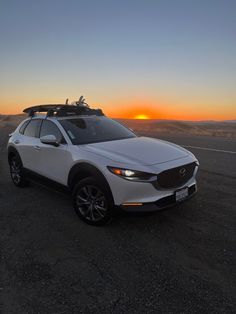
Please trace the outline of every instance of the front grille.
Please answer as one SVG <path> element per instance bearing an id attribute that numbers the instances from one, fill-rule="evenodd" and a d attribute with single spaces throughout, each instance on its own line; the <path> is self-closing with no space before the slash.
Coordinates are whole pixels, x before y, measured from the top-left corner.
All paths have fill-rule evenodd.
<path id="1" fill-rule="evenodd" d="M 160 187 L 165 188 L 174 188 L 182 185 L 188 181 L 193 175 L 196 165 L 195 161 L 194 162 L 182 166 L 166 170 L 157 175 L 157 182 Z"/>

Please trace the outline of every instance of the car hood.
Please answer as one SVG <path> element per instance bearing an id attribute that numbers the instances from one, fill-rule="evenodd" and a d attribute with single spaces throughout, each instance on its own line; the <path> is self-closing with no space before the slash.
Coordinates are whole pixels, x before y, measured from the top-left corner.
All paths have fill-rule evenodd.
<path id="1" fill-rule="evenodd" d="M 183 158 L 192 154 L 185 149 L 181 147 L 171 143 L 165 141 L 152 138 L 144 137 L 136 137 L 127 139 L 111 141 L 90 144 L 79 146 L 83 149 L 90 152 L 104 157 L 114 161 L 118 163 L 137 164 L 146 165 L 152 165 L 166 162 L 178 159 Z"/>

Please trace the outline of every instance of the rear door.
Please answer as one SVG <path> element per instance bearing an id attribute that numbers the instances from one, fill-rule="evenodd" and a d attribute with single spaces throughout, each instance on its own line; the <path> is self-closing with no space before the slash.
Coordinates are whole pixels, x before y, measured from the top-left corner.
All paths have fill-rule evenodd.
<path id="1" fill-rule="evenodd" d="M 61 132 L 56 124 L 48 119 L 44 119 L 41 126 L 40 133 L 40 137 L 47 135 L 54 135 L 57 139 L 57 141 L 61 144 L 57 147 L 53 146 L 54 145 L 45 144 L 40 141 L 39 146 L 40 154 L 39 173 L 44 176 L 55 181 L 65 185 L 67 184 L 67 176 L 69 164 L 68 160 L 70 155 L 68 151 L 68 146 Z"/>

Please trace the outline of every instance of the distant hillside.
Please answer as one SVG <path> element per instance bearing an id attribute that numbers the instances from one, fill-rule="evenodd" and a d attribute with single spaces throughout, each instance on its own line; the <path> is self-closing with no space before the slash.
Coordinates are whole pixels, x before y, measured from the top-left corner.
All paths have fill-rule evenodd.
<path id="1" fill-rule="evenodd" d="M 0 115 L 0 126 L 11 125 L 15 127 L 19 123 L 27 116 L 24 114 L 20 114 L 18 115 Z"/>
<path id="2" fill-rule="evenodd" d="M 147 135 L 162 133 L 179 133 L 193 135 L 201 135 L 219 137 L 223 137 L 236 138 L 236 123 L 231 121 L 232 122 L 224 121 L 220 122 L 210 121 L 200 121 L 196 122 L 188 121 L 163 120 L 143 120 L 121 119 L 116 119 L 141 135 Z"/>

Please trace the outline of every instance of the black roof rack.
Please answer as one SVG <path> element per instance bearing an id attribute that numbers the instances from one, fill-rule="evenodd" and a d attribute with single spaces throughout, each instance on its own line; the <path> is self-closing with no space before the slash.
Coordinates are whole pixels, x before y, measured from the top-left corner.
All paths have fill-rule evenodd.
<path id="1" fill-rule="evenodd" d="M 87 106 L 81 105 L 77 105 L 71 104 L 73 105 L 63 104 L 46 104 L 44 105 L 40 105 L 29 107 L 23 110 L 24 113 L 28 113 L 29 116 L 32 117 L 34 116 L 36 112 L 46 112 L 48 117 L 49 116 L 54 116 L 61 117 L 79 115 L 91 115 L 104 116 L 104 115 L 101 109 L 92 109 Z"/>

